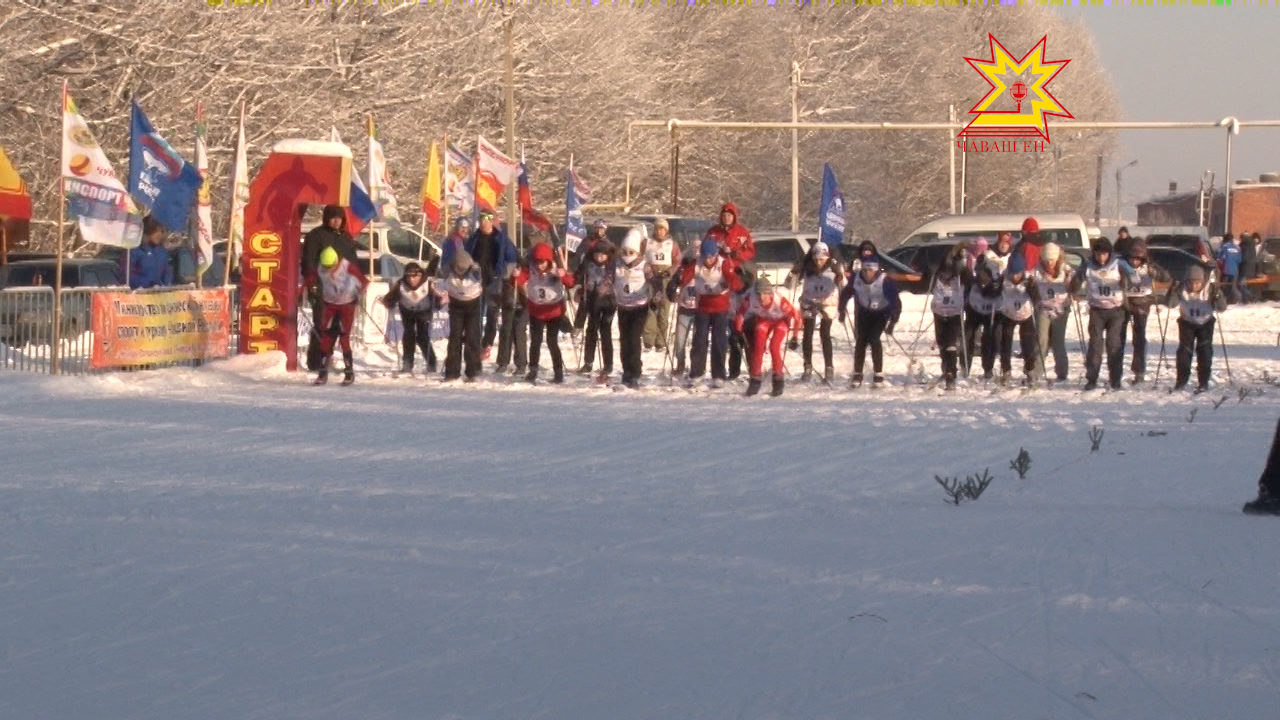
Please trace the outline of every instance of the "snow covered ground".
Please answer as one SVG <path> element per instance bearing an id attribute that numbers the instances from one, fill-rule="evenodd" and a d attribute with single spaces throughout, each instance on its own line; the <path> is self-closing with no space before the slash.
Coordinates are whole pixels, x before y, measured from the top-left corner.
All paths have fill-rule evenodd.
<path id="1" fill-rule="evenodd" d="M 904 720 L 1015 718 L 1274 718 L 1280 703 L 1280 519 L 1244 517 L 1280 410 L 1280 391 L 1261 378 L 1280 375 L 1280 305 L 1230 309 L 1225 315 L 1234 380 L 1265 393 L 1241 400 L 1227 383 L 1220 350 L 1214 391 L 1197 397 L 1145 389 L 1092 397 L 1064 388 L 1025 395 L 965 389 L 951 396 L 900 386 L 877 392 L 790 387 L 783 398 L 742 398 L 740 387 L 696 394 L 655 388 L 615 394 L 576 377 L 571 388 L 531 387 L 499 381 L 445 387 L 371 372 L 393 354 L 370 349 L 356 386 L 314 388 L 269 357 L 241 357 L 202 369 L 60 378 L 0 371 L 0 718 L 69 720 L 408 719 L 900 718 Z M 986 469 L 997 479 L 977 502 L 948 506 L 933 475 L 967 475 Z M 1021 447 L 1033 458 L 1025 481 L 1008 468 Z M 910 340 L 917 322 L 909 308 L 898 335 Z M 900 380 L 907 363 L 895 347 L 889 368 Z M 1098 453 L 1089 452 L 1092 427 L 1106 431 Z M 916 345 L 936 371 L 926 335 Z M 1080 359 L 1071 331 L 1073 378 Z"/>

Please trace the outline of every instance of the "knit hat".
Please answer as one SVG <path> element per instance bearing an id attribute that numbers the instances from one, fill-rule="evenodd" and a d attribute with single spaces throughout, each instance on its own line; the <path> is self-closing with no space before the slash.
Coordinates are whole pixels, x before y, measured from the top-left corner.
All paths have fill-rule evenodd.
<path id="1" fill-rule="evenodd" d="M 880 267 L 878 257 L 869 257 L 861 260 L 861 270 L 867 270 L 878 271 Z"/>
<path id="2" fill-rule="evenodd" d="M 1012 237 L 1011 233 L 1007 232 L 1002 232 L 998 234 L 997 241 L 997 245 L 1004 241 L 1009 241 L 1007 242 L 1012 243 Z"/>
<path id="3" fill-rule="evenodd" d="M 603 219 L 596 219 L 593 223 L 593 229 L 607 229 L 608 225 L 607 221 Z"/>
<path id="4" fill-rule="evenodd" d="M 592 256 L 599 254 L 612 255 L 616 250 L 612 243 L 605 239 L 601 239 L 594 244 L 591 249 Z"/>
<path id="5" fill-rule="evenodd" d="M 1010 277 L 1026 274 L 1026 261 L 1024 256 L 1020 252 L 1011 257 L 1006 270 L 1006 275 Z"/>
<path id="6" fill-rule="evenodd" d="M 1195 281 L 1204 282 L 1206 278 L 1206 274 L 1204 268 L 1199 265 L 1192 265 L 1188 271 L 1187 276 L 1188 282 Z"/>
<path id="7" fill-rule="evenodd" d="M 338 264 L 339 258 L 337 251 L 332 247 L 326 247 L 321 252 L 318 260 L 321 267 L 326 268 L 330 268 Z"/>
<path id="8" fill-rule="evenodd" d="M 731 213 L 734 218 L 734 222 L 736 223 L 739 216 L 738 208 L 736 206 L 733 202 L 725 202 L 720 209 L 720 214 L 727 212 Z"/>
<path id="9" fill-rule="evenodd" d="M 829 257 L 830 253 L 829 246 L 825 243 L 820 241 L 813 246 L 811 252 L 814 257 Z"/>
<path id="10" fill-rule="evenodd" d="M 1030 234 L 1034 234 L 1039 233 L 1040 229 L 1038 223 L 1034 217 L 1029 217 L 1024 220 L 1021 228 L 1021 232 L 1024 237 Z"/>
<path id="11" fill-rule="evenodd" d="M 455 230 L 468 230 L 471 226 L 471 221 L 465 217 L 459 217 L 455 219 L 454 226 Z"/>
<path id="12" fill-rule="evenodd" d="M 755 281 L 755 288 L 758 294 L 762 295 L 765 294 L 772 294 L 774 290 L 774 287 L 770 280 L 766 277 L 761 277 Z"/>
<path id="13" fill-rule="evenodd" d="M 458 248 L 453 257 L 453 265 L 452 270 L 455 275 L 460 275 L 466 272 L 474 263 L 473 258 L 463 248 Z"/>
<path id="14" fill-rule="evenodd" d="M 345 223 L 345 213 L 342 207 L 337 205 L 327 205 L 323 208 L 322 217 L 322 222 L 327 225 L 330 219 L 335 218 L 335 217 L 344 219 L 344 225 Z"/>
<path id="15" fill-rule="evenodd" d="M 423 270 L 422 266 L 418 262 L 414 262 L 410 261 L 412 262 L 407 263 L 403 272 L 407 275 L 413 273 L 421 274 Z"/>
<path id="16" fill-rule="evenodd" d="M 1092 242 L 1092 249 L 1094 253 L 1105 252 L 1109 254 L 1113 252 L 1113 246 L 1111 240 L 1105 237 L 1101 237 Z"/>
<path id="17" fill-rule="evenodd" d="M 859 257 L 868 253 L 878 255 L 878 251 L 874 243 L 868 240 L 861 242 L 858 250 Z"/>
<path id="18" fill-rule="evenodd" d="M 975 254 L 980 255 L 986 252 L 989 248 L 989 242 L 987 238 L 983 236 L 979 236 L 972 246 L 971 246 Z"/>
<path id="19" fill-rule="evenodd" d="M 1045 260 L 1051 264 L 1057 261 L 1061 255 L 1061 249 L 1059 245 L 1053 242 L 1045 243 L 1045 245 L 1042 250 L 1042 255 Z"/>
<path id="20" fill-rule="evenodd" d="M 1148 256 L 1148 249 L 1146 240 L 1142 238 L 1136 238 L 1131 243 L 1128 249 L 1128 258 L 1141 258 L 1146 259 Z"/>
<path id="21" fill-rule="evenodd" d="M 707 259 L 713 257 L 719 253 L 719 247 L 717 243 L 713 238 L 708 237 L 703 239 L 700 249 L 700 258 L 705 261 Z"/>
<path id="22" fill-rule="evenodd" d="M 627 255 L 634 254 L 639 255 L 642 243 L 645 237 L 644 231 L 640 228 L 631 228 L 627 233 L 622 244 L 622 254 Z"/>
<path id="23" fill-rule="evenodd" d="M 654 222 L 655 229 L 665 229 L 669 230 L 669 223 L 667 219 L 663 217 L 658 217 Z"/>
<path id="24" fill-rule="evenodd" d="M 554 254 L 551 245 L 547 243 L 540 243 L 533 246 L 531 250 L 531 257 L 534 262 L 554 262 Z"/>

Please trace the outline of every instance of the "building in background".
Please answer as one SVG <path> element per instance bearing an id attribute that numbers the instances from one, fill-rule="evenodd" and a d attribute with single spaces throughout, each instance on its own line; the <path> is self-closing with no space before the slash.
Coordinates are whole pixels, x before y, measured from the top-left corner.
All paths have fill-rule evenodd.
<path id="1" fill-rule="evenodd" d="M 1160 226 L 1207 227 L 1210 236 L 1223 234 L 1225 225 L 1225 196 L 1223 192 L 1214 190 L 1178 193 L 1176 183 L 1170 182 L 1168 195 L 1152 198 L 1137 205 L 1139 226 Z"/>
<path id="2" fill-rule="evenodd" d="M 1280 173 L 1267 173 L 1261 175 L 1257 181 L 1247 180 L 1239 180 L 1232 186 L 1229 229 L 1234 235 L 1244 232 L 1257 233 L 1264 239 L 1280 237 Z"/>

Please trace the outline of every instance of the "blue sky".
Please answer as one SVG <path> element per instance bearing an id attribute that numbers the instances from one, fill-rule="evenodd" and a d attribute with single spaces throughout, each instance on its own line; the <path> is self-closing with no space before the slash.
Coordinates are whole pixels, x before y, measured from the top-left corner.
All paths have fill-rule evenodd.
<path id="1" fill-rule="evenodd" d="M 1270 6 L 1194 7 L 1113 6 L 1062 8 L 1064 15 L 1082 18 L 1093 31 L 1102 62 L 1111 75 L 1122 105 L 1124 120 L 1218 120 L 1230 114 L 1242 120 L 1280 120 L 1280 8 Z M 1215 171 L 1218 187 L 1222 187 L 1225 164 L 1225 131 L 1180 130 L 1176 131 L 1127 131 L 1120 133 L 1120 164 L 1136 158 L 1140 163 L 1124 172 L 1124 199 L 1129 219 L 1134 217 L 1133 202 L 1167 192 L 1169 180 L 1177 181 L 1180 190 L 1198 188 L 1201 174 L 1208 169 Z M 1244 130 L 1234 140 L 1232 179 L 1255 178 L 1262 172 L 1280 171 L 1280 128 Z M 1113 165 L 1105 173 L 1103 215 L 1111 214 L 1115 189 Z"/>

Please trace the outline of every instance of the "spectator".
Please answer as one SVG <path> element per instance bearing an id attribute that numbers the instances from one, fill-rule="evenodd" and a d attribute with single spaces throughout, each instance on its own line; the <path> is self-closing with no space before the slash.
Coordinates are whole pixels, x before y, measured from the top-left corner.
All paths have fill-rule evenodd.
<path id="1" fill-rule="evenodd" d="M 1128 258 L 1131 245 L 1133 240 L 1129 230 L 1126 226 L 1119 227 L 1113 249 L 1115 257 L 1122 258 Z"/>
<path id="2" fill-rule="evenodd" d="M 488 360 L 492 353 L 492 345 L 502 329 L 502 345 L 508 344 L 514 326 L 511 322 L 499 323 L 499 310 L 505 310 L 509 319 L 515 306 L 515 277 L 518 261 L 518 253 L 503 229 L 495 224 L 494 212 L 482 211 L 479 216 L 479 226 L 464 245 L 466 251 L 481 270 L 485 291 L 482 301 L 484 324 L 481 359 Z"/>
<path id="3" fill-rule="evenodd" d="M 321 224 L 308 232 L 303 239 L 301 258 L 301 277 L 318 276 L 320 257 L 324 250 L 332 248 L 340 259 L 346 260 L 351 266 L 359 267 L 356 244 L 346 229 L 346 217 L 342 206 L 330 205 L 324 207 Z M 312 312 L 312 327 L 306 355 L 306 363 L 308 371 L 320 371 L 323 359 L 322 340 L 319 330 L 323 307 L 320 285 L 316 283 L 308 287 L 306 296 Z M 331 335 L 331 340 L 336 340 L 340 334 L 336 323 L 331 323 L 327 328 Z"/>
<path id="4" fill-rule="evenodd" d="M 169 250 L 164 247 L 164 228 L 149 215 L 143 221 L 143 243 L 129 252 L 130 269 L 129 284 L 132 289 L 140 289 L 173 286 L 174 274 Z"/>
<path id="5" fill-rule="evenodd" d="M 1242 252 L 1239 239 L 1228 233 L 1224 238 L 1218 253 L 1218 259 L 1223 277 L 1222 287 L 1230 303 L 1238 303 L 1243 302 L 1240 279 Z"/>
<path id="6" fill-rule="evenodd" d="M 1256 232 L 1249 235 L 1241 235 L 1241 241 L 1240 289 L 1242 297 L 1242 302 L 1252 302 L 1252 296 L 1250 289 L 1246 283 L 1258 274 L 1259 247 L 1261 242 L 1260 234 Z"/>

